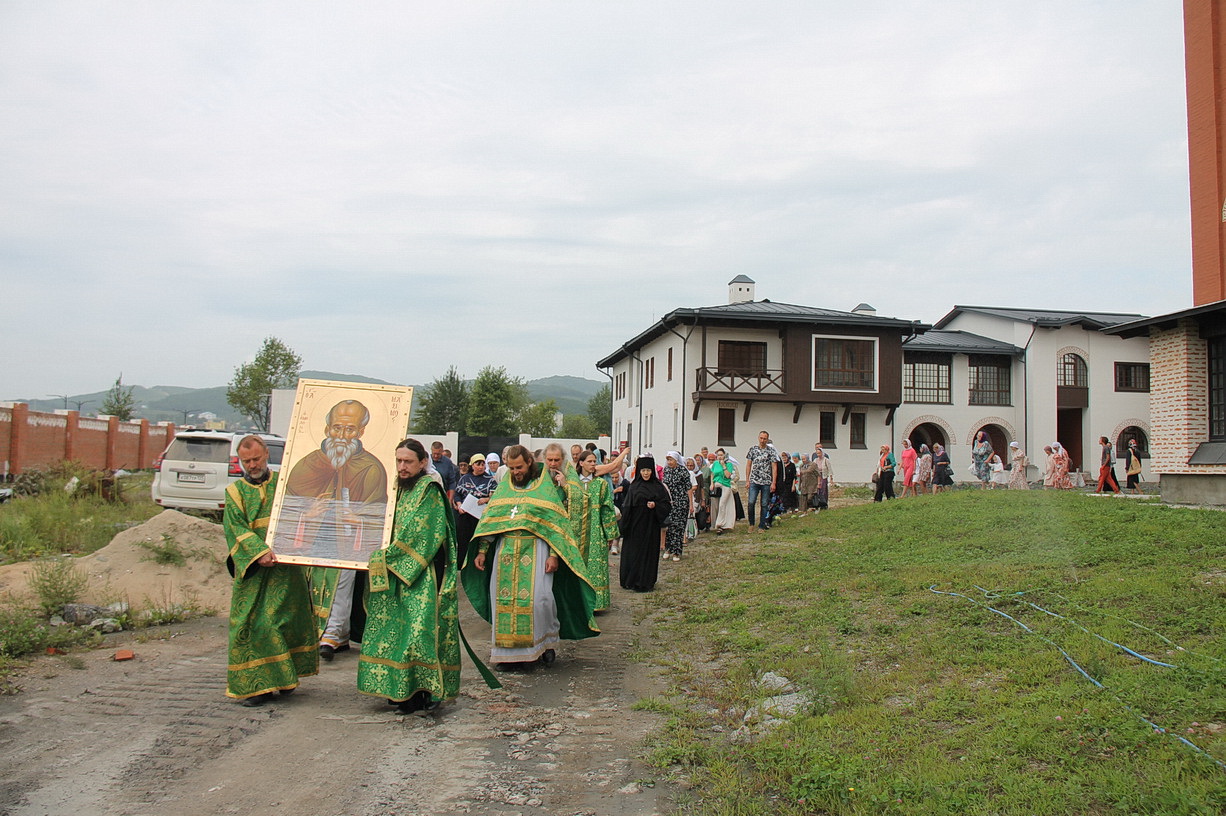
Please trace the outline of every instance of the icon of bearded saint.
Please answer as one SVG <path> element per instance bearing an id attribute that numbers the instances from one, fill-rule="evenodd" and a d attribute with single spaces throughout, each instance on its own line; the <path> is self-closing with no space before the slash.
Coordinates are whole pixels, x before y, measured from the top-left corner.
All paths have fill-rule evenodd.
<path id="1" fill-rule="evenodd" d="M 357 400 L 345 400 L 333 406 L 326 416 L 326 432 L 319 449 L 309 453 L 293 466 L 286 481 L 284 509 L 298 511 L 298 522 L 292 534 L 291 548 L 300 554 L 318 557 L 352 558 L 356 553 L 379 546 L 383 538 L 382 529 L 388 497 L 386 470 L 376 457 L 363 449 L 361 438 L 370 419 L 369 410 Z"/>

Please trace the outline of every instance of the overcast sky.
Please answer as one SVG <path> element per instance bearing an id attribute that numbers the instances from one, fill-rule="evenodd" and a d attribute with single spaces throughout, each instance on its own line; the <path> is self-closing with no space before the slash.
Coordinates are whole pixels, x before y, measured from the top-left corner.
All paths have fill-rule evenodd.
<path id="1" fill-rule="evenodd" d="M 119 2 L 44 1 L 0 3 L 0 283 L 4 302 L 0 400 L 104 390 L 121 371 L 127 384 L 219 386 L 273 334 L 301 354 L 305 367 L 424 385 L 454 364 L 468 378 L 490 363 L 528 379 L 559 373 L 603 379 L 593 364 L 674 308 L 724 304 L 729 280 L 742 272 L 756 281 L 758 298 L 846 310 L 865 300 L 885 315 L 935 322 L 955 304 L 1131 311 L 1154 314 L 1192 306 L 1182 19 L 1180 3 L 1071 0 L 1052 2 L 667 2 Z"/>

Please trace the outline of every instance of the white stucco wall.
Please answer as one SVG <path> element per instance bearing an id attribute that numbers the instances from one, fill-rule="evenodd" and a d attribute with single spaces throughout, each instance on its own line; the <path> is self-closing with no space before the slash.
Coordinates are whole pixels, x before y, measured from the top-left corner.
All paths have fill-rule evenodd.
<path id="1" fill-rule="evenodd" d="M 1013 408 L 986 406 L 966 407 L 967 356 L 954 355 L 954 409 L 926 411 L 948 417 L 955 426 L 982 424 L 973 414 L 989 412 L 1009 420 L 1017 430 L 1016 440 L 1023 445 L 1031 462 L 1043 466 L 1043 446 L 1057 440 L 1057 407 L 1056 397 L 1058 362 L 1066 350 L 1080 354 L 1087 362 L 1089 393 L 1082 424 L 1084 469 L 1097 468 L 1098 436 L 1108 436 L 1113 442 L 1124 428 L 1134 424 L 1150 434 L 1149 392 L 1116 392 L 1115 387 L 1115 362 L 1149 363 L 1149 338 L 1126 339 L 1077 326 L 1031 330 L 1030 324 L 971 313 L 958 314 L 945 328 L 970 332 L 1025 348 L 1024 364 L 1015 363 L 1013 373 Z M 907 414 L 912 415 L 911 407 L 904 403 Z M 1151 478 L 1147 466 L 1142 477 Z M 949 407 L 926 406 L 930 409 Z"/>
<path id="2" fill-rule="evenodd" d="M 850 425 L 842 424 L 843 406 L 806 404 L 796 424 L 792 404 L 755 403 L 746 422 L 743 400 L 704 401 L 697 420 L 693 420 L 694 371 L 702 364 L 701 330 L 695 330 L 687 342 L 669 333 L 647 344 L 637 355 L 644 360 L 656 357 L 655 386 L 643 391 L 640 363 L 630 357 L 616 364 L 611 374 L 627 373 L 627 395 L 614 401 L 614 440 L 627 439 L 627 423 L 633 424 L 632 449 L 662 455 L 672 448 L 689 455 L 704 447 L 717 448 L 719 407 L 733 408 L 737 414 L 734 454 L 739 460 L 756 439 L 758 430 L 767 429 L 780 451 L 811 452 L 818 437 L 820 410 L 836 412 L 836 447 L 829 449 L 839 481 L 866 482 L 873 471 L 879 446 L 888 443 L 897 451 L 900 441 L 920 422 L 929 421 L 945 429 L 956 480 L 969 480 L 969 440 L 975 430 L 989 423 L 1001 426 L 1009 440 L 1020 442 L 1032 465 L 1029 478 L 1037 479 L 1044 464 L 1043 446 L 1056 439 L 1057 416 L 1056 401 L 1057 363 L 1065 349 L 1074 349 L 1086 358 L 1089 378 L 1089 404 L 1083 415 L 1083 443 L 1087 465 L 1097 464 L 1097 438 L 1104 434 L 1113 440 L 1127 425 L 1137 425 L 1150 434 L 1149 393 L 1115 392 L 1114 362 L 1149 362 L 1149 338 L 1124 339 L 1075 326 L 1033 330 L 1028 323 L 972 313 L 961 313 L 946 328 L 974 333 L 1027 349 L 1024 359 L 1015 361 L 1012 371 L 1012 406 L 969 406 L 968 357 L 955 353 L 951 373 L 951 405 L 902 403 L 891 426 L 884 426 L 885 407 L 855 407 L 854 412 L 866 414 L 866 448 L 850 450 Z M 767 343 L 767 368 L 782 369 L 783 342 L 775 330 L 707 329 L 707 365 L 717 365 L 719 339 L 758 341 Z M 673 380 L 667 380 L 667 349 L 674 348 Z M 1147 465 L 1144 476 L 1151 479 Z"/>

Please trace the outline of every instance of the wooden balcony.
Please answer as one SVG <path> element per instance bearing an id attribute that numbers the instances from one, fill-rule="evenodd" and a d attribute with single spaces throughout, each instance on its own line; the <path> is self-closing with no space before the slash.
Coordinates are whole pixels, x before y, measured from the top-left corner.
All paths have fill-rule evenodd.
<path id="1" fill-rule="evenodd" d="M 715 393 L 733 396 L 782 395 L 786 392 L 785 370 L 734 371 L 708 367 L 696 369 L 696 388 L 699 393 Z"/>

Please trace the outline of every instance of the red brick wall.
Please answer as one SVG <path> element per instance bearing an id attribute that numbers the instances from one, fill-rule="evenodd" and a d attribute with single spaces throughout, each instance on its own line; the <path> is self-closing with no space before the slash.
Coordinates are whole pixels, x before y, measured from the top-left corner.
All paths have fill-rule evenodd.
<path id="1" fill-rule="evenodd" d="M 1188 460 L 1201 442 L 1208 440 L 1208 363 L 1206 342 L 1201 338 L 1195 321 L 1184 318 L 1174 330 L 1152 330 L 1150 342 L 1151 381 L 1150 410 L 1152 470 L 1159 474 L 1226 474 L 1226 466 L 1187 465 Z"/>
<path id="2" fill-rule="evenodd" d="M 27 414 L 25 427 L 21 434 L 22 448 L 20 459 L 23 469 L 42 468 L 63 460 L 66 453 L 65 443 L 66 437 L 67 417 L 60 415 L 29 411 Z"/>
<path id="3" fill-rule="evenodd" d="M 1226 299 L 1226 220 L 1223 216 L 1226 202 L 1226 164 L 1223 159 L 1226 135 L 1226 111 L 1221 100 L 1226 88 L 1226 14 L 1222 13 L 1221 0 L 1184 0 L 1185 53 L 1188 117 L 1193 280 L 1194 304 L 1198 306 Z"/>
<path id="4" fill-rule="evenodd" d="M 75 438 L 74 448 L 71 457 L 79 461 L 105 463 L 106 457 L 108 424 L 106 420 L 85 418 L 81 418 Z"/>
<path id="5" fill-rule="evenodd" d="M 66 415 L 31 411 L 25 403 L 18 403 L 11 409 L 0 409 L 0 456 L 7 465 L 7 472 L 14 475 L 26 470 L 49 467 L 68 458 L 98 469 L 146 469 L 151 467 L 156 459 L 174 437 L 174 424 L 150 426 L 147 420 L 121 422 L 115 419 L 80 418 L 76 411 Z"/>

